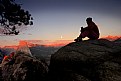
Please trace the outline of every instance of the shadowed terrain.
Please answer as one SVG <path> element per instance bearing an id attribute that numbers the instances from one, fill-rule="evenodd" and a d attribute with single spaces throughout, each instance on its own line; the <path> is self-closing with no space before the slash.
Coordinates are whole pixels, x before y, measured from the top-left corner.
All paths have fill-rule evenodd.
<path id="1" fill-rule="evenodd" d="M 2 62 L 0 72 L 1 72 L 0 79 L 2 81 L 120 81 L 121 79 L 121 39 L 119 39 L 115 41 L 111 41 L 104 39 L 100 39 L 96 40 L 88 40 L 80 42 L 73 42 L 59 49 L 58 51 L 51 55 L 49 67 L 46 60 L 46 59 L 40 56 L 41 57 L 36 56 L 32 56 L 23 52 L 17 52 L 13 58 L 8 61 L 6 61 Z M 32 53 L 36 52 L 34 47 L 32 50 L 34 50 Z M 39 54 L 38 52 L 35 54 Z"/>
<path id="2" fill-rule="evenodd" d="M 74 42 L 67 45 L 58 50 L 56 53 L 51 56 L 50 64 L 49 69 L 50 81 L 120 81 L 121 79 L 121 44 L 120 40 L 114 41 L 112 42 L 105 39 L 100 39 L 96 40 L 91 40 L 79 42 Z"/>

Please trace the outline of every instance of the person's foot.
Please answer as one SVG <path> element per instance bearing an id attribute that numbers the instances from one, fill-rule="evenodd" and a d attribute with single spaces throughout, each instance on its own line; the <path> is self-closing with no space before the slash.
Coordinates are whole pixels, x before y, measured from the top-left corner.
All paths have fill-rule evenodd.
<path id="1" fill-rule="evenodd" d="M 75 42 L 78 42 L 78 39 L 74 39 Z"/>
<path id="2" fill-rule="evenodd" d="M 77 37 L 79 38 L 73 40 L 76 42 L 78 42 L 82 41 L 82 38 Z"/>
<path id="3" fill-rule="evenodd" d="M 80 41 L 78 42 L 82 41 L 82 38 L 77 40 Z"/>

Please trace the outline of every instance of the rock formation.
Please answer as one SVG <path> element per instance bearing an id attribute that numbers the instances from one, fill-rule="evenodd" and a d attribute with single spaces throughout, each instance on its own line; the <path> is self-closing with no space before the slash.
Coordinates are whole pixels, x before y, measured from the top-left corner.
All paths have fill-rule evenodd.
<path id="1" fill-rule="evenodd" d="M 1 65 L 1 68 L 2 72 L 1 70 L 3 80 L 6 81 L 45 81 L 46 78 L 45 78 L 47 74 L 48 70 L 48 68 L 47 64 L 33 57 L 29 56 L 26 54 L 20 52 L 18 53 L 12 58 L 8 61 L 4 61 Z"/>
<path id="2" fill-rule="evenodd" d="M 121 81 L 121 39 L 114 41 L 109 41 L 105 39 L 99 39 L 97 40 L 90 40 L 79 42 L 73 42 L 65 46 L 60 49 L 54 54 L 51 55 L 51 58 L 49 67 L 49 71 L 48 72 L 48 67 L 46 63 L 42 60 L 34 57 L 29 54 L 25 54 L 21 52 L 22 51 L 16 53 L 10 60 L 3 62 L 2 63 L 0 69 L 0 81 Z"/>
<path id="3" fill-rule="evenodd" d="M 96 40 L 90 40 L 79 42 L 74 42 L 67 45 L 58 50 L 56 53 L 51 56 L 50 64 L 49 69 L 49 77 L 50 81 L 121 81 L 121 44 L 117 44 L 117 42 L 109 41 L 105 39 L 100 39 Z M 120 43 L 119 40 L 118 43 Z"/>

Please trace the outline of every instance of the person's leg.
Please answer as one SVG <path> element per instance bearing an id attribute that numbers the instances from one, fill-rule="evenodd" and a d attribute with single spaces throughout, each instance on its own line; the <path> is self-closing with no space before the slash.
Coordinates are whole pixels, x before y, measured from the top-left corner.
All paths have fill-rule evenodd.
<path id="1" fill-rule="evenodd" d="M 89 35 L 89 31 L 87 30 L 83 32 L 79 35 L 79 37 L 84 38 L 88 36 Z"/>
<path id="2" fill-rule="evenodd" d="M 82 41 L 82 38 L 78 37 L 77 37 L 77 38 L 73 40 L 77 42 Z"/>
<path id="3" fill-rule="evenodd" d="M 77 39 L 73 40 L 77 42 L 79 41 L 82 41 L 82 38 L 84 38 L 88 36 L 89 32 L 90 31 L 86 30 L 80 34 L 78 38 L 77 36 Z"/>
<path id="4" fill-rule="evenodd" d="M 90 31 L 87 37 L 91 40 L 94 40 L 99 38 L 99 35 L 93 31 Z"/>

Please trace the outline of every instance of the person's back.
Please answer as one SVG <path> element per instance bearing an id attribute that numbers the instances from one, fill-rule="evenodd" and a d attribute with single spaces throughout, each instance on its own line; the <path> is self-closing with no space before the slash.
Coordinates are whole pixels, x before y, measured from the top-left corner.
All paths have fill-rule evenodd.
<path id="1" fill-rule="evenodd" d="M 99 37 L 99 30 L 96 24 L 92 21 L 88 24 L 89 32 L 90 30 L 90 35 L 88 36 L 92 35 L 93 38 L 91 39 L 95 38 L 93 39 L 98 39 Z M 90 39 L 92 38 L 90 37 L 89 37 Z"/>
<path id="2" fill-rule="evenodd" d="M 97 26 L 93 21 L 92 23 L 94 26 L 93 31 L 99 35 L 99 30 Z"/>

